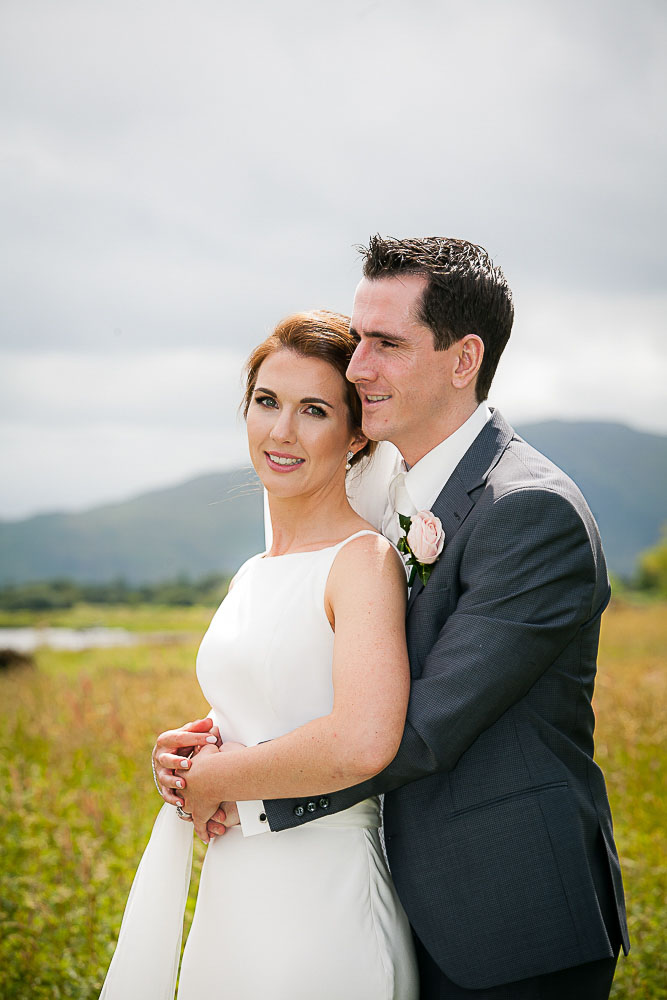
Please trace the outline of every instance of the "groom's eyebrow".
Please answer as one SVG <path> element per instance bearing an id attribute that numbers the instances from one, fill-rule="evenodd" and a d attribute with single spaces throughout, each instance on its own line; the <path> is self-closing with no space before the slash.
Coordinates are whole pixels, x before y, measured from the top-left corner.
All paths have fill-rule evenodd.
<path id="1" fill-rule="evenodd" d="M 365 339 L 378 339 L 392 341 L 398 343 L 406 343 L 408 339 L 394 332 L 389 333 L 380 331 L 370 331 L 364 334 Z M 361 335 L 353 328 L 351 326 L 349 331 L 352 337 L 358 341 L 361 341 Z"/>

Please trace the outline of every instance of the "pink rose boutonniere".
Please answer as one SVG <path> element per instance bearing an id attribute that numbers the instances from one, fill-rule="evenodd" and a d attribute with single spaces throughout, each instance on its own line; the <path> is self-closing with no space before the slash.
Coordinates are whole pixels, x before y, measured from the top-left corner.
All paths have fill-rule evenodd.
<path id="1" fill-rule="evenodd" d="M 425 587 L 433 570 L 433 566 L 442 552 L 445 540 L 445 536 L 440 519 L 430 511 L 420 511 L 411 517 L 399 513 L 400 528 L 407 534 L 399 539 L 397 547 L 406 558 L 407 565 L 412 567 L 408 583 L 411 587 L 418 572 Z"/>

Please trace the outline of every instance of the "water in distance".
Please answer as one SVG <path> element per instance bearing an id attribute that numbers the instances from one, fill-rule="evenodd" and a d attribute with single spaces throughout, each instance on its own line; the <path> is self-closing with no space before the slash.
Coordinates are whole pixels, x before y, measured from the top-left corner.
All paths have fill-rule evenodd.
<path id="1" fill-rule="evenodd" d="M 19 628 L 0 628 L 0 649 L 9 649 L 22 653 L 30 653 L 42 645 L 57 650 L 74 651 L 97 648 L 128 647 L 146 641 L 144 637 L 121 628 L 97 627 L 78 629 L 59 627 L 36 628 L 32 627 L 23 627 Z"/>

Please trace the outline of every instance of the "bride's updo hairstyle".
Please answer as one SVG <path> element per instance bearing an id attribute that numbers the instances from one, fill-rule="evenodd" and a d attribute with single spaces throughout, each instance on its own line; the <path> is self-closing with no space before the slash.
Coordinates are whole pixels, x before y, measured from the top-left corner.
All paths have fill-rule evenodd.
<path id="1" fill-rule="evenodd" d="M 254 349 L 245 366 L 246 386 L 242 405 L 245 418 L 252 400 L 260 367 L 269 356 L 280 350 L 290 350 L 297 356 L 319 359 L 328 363 L 340 374 L 344 387 L 344 399 L 347 406 L 350 429 L 354 432 L 361 430 L 362 418 L 361 402 L 354 384 L 347 380 L 346 372 L 357 342 L 349 331 L 350 317 L 324 310 L 318 310 L 293 314 L 282 320 L 269 337 Z M 350 459 L 351 466 L 357 464 L 363 457 L 372 454 L 377 442 L 369 442 Z"/>

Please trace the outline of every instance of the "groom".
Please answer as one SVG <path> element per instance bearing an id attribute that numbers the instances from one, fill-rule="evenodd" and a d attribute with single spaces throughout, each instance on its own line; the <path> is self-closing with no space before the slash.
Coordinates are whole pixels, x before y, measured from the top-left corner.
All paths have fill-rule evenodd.
<path id="1" fill-rule="evenodd" d="M 278 831 L 348 807 L 371 794 L 385 793 L 384 830 L 391 871 L 414 932 L 424 999 L 599 1000 L 608 997 L 619 948 L 628 948 L 622 884 L 603 775 L 593 760 L 593 691 L 601 614 L 609 601 L 609 586 L 597 526 L 579 490 L 563 473 L 521 439 L 485 401 L 514 319 L 511 294 L 502 272 L 479 246 L 453 239 L 392 240 L 374 237 L 364 255 L 364 275 L 356 291 L 351 326 L 359 342 L 347 372 L 362 399 L 364 432 L 372 439 L 393 442 L 405 460 L 391 485 L 382 528 L 396 542 L 401 534 L 398 517 L 430 509 L 442 522 L 446 544 L 425 586 L 417 576 L 408 600 L 407 627 L 412 683 L 405 733 L 397 756 L 387 769 L 363 785 L 310 799 L 265 801 L 257 811 L 258 829 Z"/>
<path id="2" fill-rule="evenodd" d="M 619 947 L 628 948 L 622 885 L 603 775 L 593 760 L 593 691 L 601 614 L 609 600 L 609 586 L 597 526 L 579 490 L 563 473 L 523 441 L 485 401 L 513 321 L 512 295 L 501 271 L 480 247 L 454 239 L 391 240 L 374 237 L 364 255 L 364 276 L 356 291 L 351 326 L 359 342 L 347 372 L 362 399 L 364 432 L 371 438 L 395 443 L 408 469 L 393 482 L 383 528 L 396 541 L 400 532 L 397 515 L 430 509 L 442 522 L 447 542 L 425 587 L 417 577 L 408 602 L 407 635 L 413 681 L 405 733 L 397 757 L 386 770 L 366 784 L 310 801 L 265 801 L 264 808 L 271 830 L 281 830 L 347 807 L 371 793 L 385 792 L 384 827 L 391 872 L 416 936 L 423 998 L 595 999 L 608 997 Z"/>

